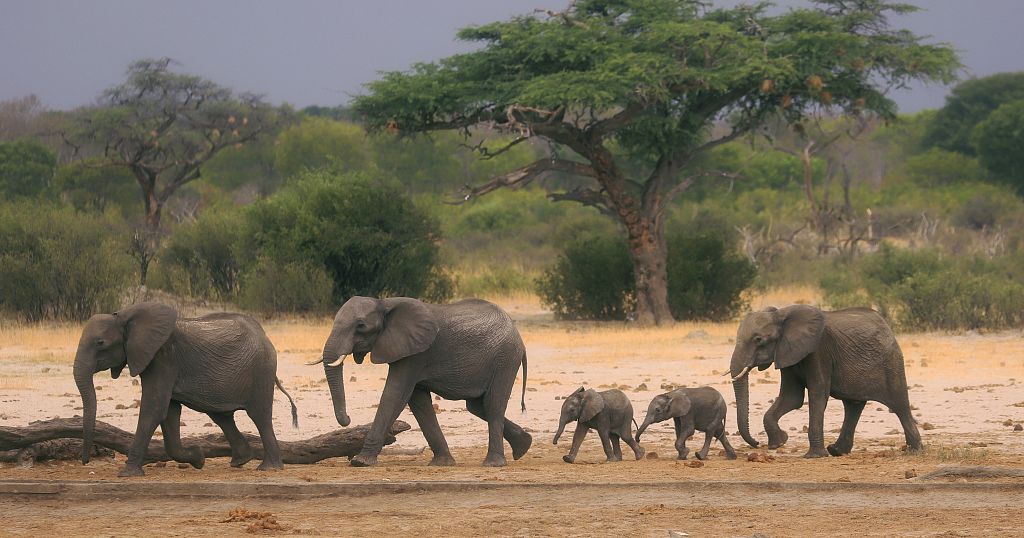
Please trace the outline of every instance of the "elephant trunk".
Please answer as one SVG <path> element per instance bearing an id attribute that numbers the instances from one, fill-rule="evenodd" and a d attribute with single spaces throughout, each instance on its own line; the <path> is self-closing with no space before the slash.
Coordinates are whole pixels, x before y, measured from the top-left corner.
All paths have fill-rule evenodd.
<path id="1" fill-rule="evenodd" d="M 82 462 L 86 465 L 90 460 L 95 428 L 97 405 L 96 392 L 93 377 L 96 365 L 96 359 L 90 353 L 85 353 L 80 349 L 76 355 L 73 371 L 75 381 L 83 402 L 83 435 Z"/>
<path id="2" fill-rule="evenodd" d="M 650 421 L 649 417 L 645 417 L 645 419 L 641 425 L 639 426 L 635 435 L 635 441 L 639 442 L 642 434 L 652 422 Z"/>
<path id="3" fill-rule="evenodd" d="M 564 431 L 565 426 L 569 421 L 567 416 L 563 413 L 564 414 L 560 417 L 558 430 L 556 432 L 553 439 L 552 443 L 556 445 L 560 437 Z"/>
<path id="4" fill-rule="evenodd" d="M 744 377 L 733 382 L 737 411 L 737 422 L 740 434 L 742 437 L 750 446 L 755 448 L 759 446 L 759 442 L 750 435 L 749 426 L 749 393 L 748 378 Z"/>
<path id="5" fill-rule="evenodd" d="M 351 421 L 346 409 L 346 400 L 343 373 L 343 365 L 329 366 L 325 360 L 324 365 L 324 369 L 331 395 L 336 419 L 341 426 L 347 427 Z"/>

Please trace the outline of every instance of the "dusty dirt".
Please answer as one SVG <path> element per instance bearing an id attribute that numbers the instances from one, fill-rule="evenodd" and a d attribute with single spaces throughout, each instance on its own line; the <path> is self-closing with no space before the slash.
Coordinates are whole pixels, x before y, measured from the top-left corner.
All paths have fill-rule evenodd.
<path id="1" fill-rule="evenodd" d="M 720 375 L 727 367 L 737 324 L 679 324 L 670 328 L 638 329 L 619 324 L 556 323 L 532 301 L 507 301 L 503 304 L 517 320 L 530 356 L 526 414 L 519 411 L 519 383 L 514 389 L 507 416 L 532 431 L 535 444 L 527 456 L 503 469 L 482 469 L 487 426 L 467 412 L 461 402 L 438 401 L 439 420 L 459 465 L 454 468 L 426 468 L 430 449 L 414 455 L 383 453 L 380 467 L 358 470 L 337 459 L 263 475 L 253 468 L 231 469 L 225 459 L 210 459 L 203 470 L 180 469 L 174 464 L 146 469 L 145 481 L 270 481 L 274 482 L 493 481 L 536 485 L 498 492 L 382 495 L 344 499 L 305 501 L 241 499 L 192 501 L 179 499 L 123 499 L 114 513 L 127 514 L 130 506 L 144 508 L 144 516 L 112 521 L 87 516 L 110 505 L 94 502 L 0 498 L 0 534 L 29 532 L 42 526 L 66 534 L 132 535 L 154 527 L 169 535 L 245 534 L 249 522 L 218 523 L 234 508 L 271 513 L 282 529 L 254 529 L 260 533 L 323 534 L 370 532 L 466 535 L 632 534 L 663 536 L 670 530 L 714 536 L 788 536 L 830 533 L 927 536 L 1020 535 L 1021 478 L 996 480 L 1008 491 L 886 492 L 882 489 L 828 493 L 778 491 L 770 482 L 908 484 L 907 477 L 952 464 L 989 465 L 1024 468 L 1024 433 L 1012 429 L 1024 419 L 1024 339 L 1019 331 L 991 334 L 898 334 L 906 359 L 911 400 L 928 449 L 921 455 L 905 455 L 898 419 L 878 405 L 869 403 L 859 425 L 852 456 L 805 461 L 807 408 L 788 414 L 781 423 L 791 434 L 787 445 L 775 451 L 748 448 L 737 435 L 729 435 L 741 458 L 727 462 L 716 444 L 703 468 L 676 461 L 670 424 L 651 427 L 641 443 L 658 458 L 606 464 L 595 432 L 585 442 L 576 466 L 562 463 L 571 435 L 552 447 L 561 397 L 581 386 L 600 388 L 620 387 L 631 398 L 639 422 L 651 398 L 671 385 L 710 385 L 720 390 L 730 404 L 728 431 L 736 431 L 731 385 Z M 80 330 L 78 326 L 0 328 L 0 425 L 23 425 L 33 420 L 79 414 L 80 401 L 71 378 L 71 363 Z M 286 399 L 278 394 L 276 429 L 280 439 L 301 439 L 336 428 L 321 368 L 302 364 L 317 355 L 329 331 L 329 320 L 269 322 L 266 330 L 279 351 L 279 375 L 299 405 L 301 430 L 290 429 Z M 38 464 L 30 469 L 0 466 L 0 480 L 70 480 L 115 481 L 123 456 L 82 465 L 73 462 Z M 345 364 L 350 413 L 355 423 L 371 422 L 387 371 L 366 361 L 363 365 Z M 126 376 L 117 381 L 97 374 L 100 420 L 134 431 L 137 409 L 115 409 L 133 404 L 140 391 Z M 770 370 L 751 376 L 752 424 L 760 424 L 760 416 L 778 392 L 778 372 Z M 185 409 L 183 435 L 216 432 L 207 416 Z M 426 445 L 408 411 L 401 416 L 415 428 L 400 436 L 395 448 L 416 450 Z M 826 415 L 826 442 L 838 435 L 843 405 L 833 400 Z M 755 306 L 813 300 L 806 291 L 797 291 L 756 300 Z M 765 482 L 764 489 L 742 485 L 710 492 L 701 483 Z M 608 485 L 624 482 L 694 485 L 688 489 Z M 541 484 L 593 484 L 571 493 Z M 774 456 L 768 463 L 747 461 L 748 452 Z M 256 432 L 247 416 L 236 415 L 241 430 Z M 688 445 L 697 449 L 703 439 L 700 433 Z M 752 494 L 760 505 L 748 505 Z"/>

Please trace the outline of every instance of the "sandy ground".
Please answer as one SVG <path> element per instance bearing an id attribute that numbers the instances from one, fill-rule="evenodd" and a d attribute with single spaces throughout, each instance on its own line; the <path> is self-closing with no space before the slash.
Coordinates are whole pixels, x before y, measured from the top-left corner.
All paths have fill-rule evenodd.
<path id="1" fill-rule="evenodd" d="M 516 318 L 530 355 L 526 413 L 519 412 L 519 383 L 514 389 L 507 416 L 533 433 L 535 444 L 527 456 L 503 469 L 482 469 L 487 425 L 467 412 L 461 402 L 437 401 L 440 422 L 459 465 L 454 468 L 427 468 L 429 449 L 418 455 L 383 454 L 378 468 L 354 469 L 337 460 L 265 474 L 229 468 L 227 460 L 211 459 L 203 470 L 149 466 L 144 481 L 355 481 L 450 480 L 593 484 L 581 502 L 542 488 L 512 493 L 445 495 L 442 509 L 431 495 L 406 494 L 404 500 L 361 496 L 325 516 L 323 502 L 267 501 L 205 503 L 200 511 L 161 515 L 174 526 L 166 532 L 199 535 L 245 532 L 243 523 L 212 525 L 236 506 L 272 513 L 291 530 L 269 531 L 313 534 L 360 530 L 420 533 L 439 529 L 448 534 L 609 534 L 617 532 L 663 536 L 669 530 L 728 536 L 785 536 L 838 532 L 871 535 L 1012 535 L 1020 522 L 1020 494 L 883 496 L 864 493 L 826 501 L 810 493 L 796 498 L 759 492 L 764 502 L 756 509 L 732 494 L 725 502 L 695 490 L 682 493 L 640 488 L 622 492 L 607 484 L 626 482 L 841 482 L 905 483 L 907 473 L 920 474 L 948 464 L 997 465 L 1024 468 L 1024 433 L 1012 429 L 1024 419 L 1024 340 L 1020 332 L 985 334 L 898 334 L 906 359 L 911 398 L 928 449 L 921 455 L 905 455 L 898 419 L 880 406 L 869 403 L 859 425 L 852 456 L 805 461 L 807 408 L 788 414 L 781 425 L 790 431 L 790 443 L 776 451 L 748 448 L 737 435 L 729 435 L 741 458 L 727 462 L 716 444 L 703 468 L 675 461 L 670 423 L 651 428 L 641 443 L 658 458 L 606 464 L 595 432 L 586 440 L 576 465 L 565 465 L 559 457 L 568 450 L 571 434 L 552 447 L 561 398 L 579 387 L 620 388 L 630 397 L 639 422 L 651 398 L 672 386 L 715 386 L 730 404 L 728 431 L 736 432 L 731 384 L 720 375 L 727 367 L 737 324 L 679 324 L 669 328 L 639 329 L 620 324 L 556 323 L 531 300 L 508 300 L 501 303 Z M 80 401 L 70 375 L 80 326 L 8 327 L 0 329 L 0 425 L 22 426 L 36 419 L 80 415 Z M 279 351 L 279 375 L 299 405 L 300 430 L 289 426 L 286 398 L 277 395 L 276 428 L 279 439 L 301 439 L 336 428 L 322 369 L 302 364 L 316 357 L 329 331 L 329 321 L 270 321 L 265 328 Z M 136 527 L 74 526 L 85 509 L 56 501 L 19 502 L 2 500 L 0 522 L 10 532 L 28 531 L 45 521 L 35 517 L 59 509 L 69 533 L 124 535 L 150 527 L 140 521 Z M 349 410 L 355 424 L 371 422 L 387 371 L 369 363 L 345 363 Z M 39 464 L 30 469 L 0 466 L 0 479 L 115 480 L 121 456 L 84 466 L 72 462 Z M 141 390 L 126 376 L 116 380 L 97 374 L 100 419 L 133 432 L 138 410 L 114 408 L 134 403 Z M 751 376 L 752 426 L 778 392 L 778 372 L 770 370 Z M 217 431 L 206 416 L 184 409 L 183 436 Z M 754 306 L 815 300 L 806 289 L 756 299 Z M 426 446 L 410 413 L 401 416 L 415 428 L 399 436 L 398 449 L 416 449 Z M 826 442 L 838 435 L 843 405 L 833 400 L 826 415 Z M 747 453 L 764 453 L 776 458 L 766 464 L 746 461 Z M 235 415 L 241 430 L 256 431 L 243 412 Z M 828 517 L 798 517 L 808 509 L 828 512 Z M 178 500 L 154 503 L 171 513 Z M 688 445 L 699 449 L 702 434 Z"/>

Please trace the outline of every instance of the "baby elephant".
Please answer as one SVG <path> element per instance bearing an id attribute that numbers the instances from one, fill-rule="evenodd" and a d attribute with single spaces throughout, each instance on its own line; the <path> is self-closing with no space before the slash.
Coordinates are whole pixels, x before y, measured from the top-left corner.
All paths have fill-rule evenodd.
<path id="1" fill-rule="evenodd" d="M 735 459 L 737 455 L 725 436 L 725 420 L 727 408 L 725 400 L 716 389 L 708 387 L 681 388 L 656 396 L 650 404 L 644 421 L 640 426 L 636 434 L 637 441 L 649 425 L 673 418 L 676 436 L 675 446 L 678 452 L 678 459 L 686 459 L 689 451 L 685 445 L 687 439 L 697 430 L 705 432 L 706 436 L 703 448 L 695 454 L 700 461 L 706 459 L 713 437 L 719 439 L 726 451 L 728 459 Z"/>
<path id="2" fill-rule="evenodd" d="M 576 420 L 578 424 L 574 434 L 570 452 L 562 458 L 567 463 L 573 463 L 580 447 L 590 428 L 598 431 L 608 461 L 622 461 L 620 439 L 624 440 L 633 450 L 637 461 L 644 457 L 645 451 L 632 437 L 631 423 L 633 419 L 633 408 L 627 396 L 621 391 L 615 389 L 599 392 L 592 389 L 586 390 L 582 387 L 564 399 L 558 430 L 553 439 L 553 445 L 557 443 L 567 423 Z"/>

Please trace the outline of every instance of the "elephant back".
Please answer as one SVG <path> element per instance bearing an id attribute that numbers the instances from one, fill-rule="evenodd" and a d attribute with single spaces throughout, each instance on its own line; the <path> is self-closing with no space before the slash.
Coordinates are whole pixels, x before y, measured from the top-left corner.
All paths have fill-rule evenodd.
<path id="1" fill-rule="evenodd" d="M 183 401 L 209 408 L 217 408 L 244 404 L 252 388 L 253 376 L 248 373 L 274 376 L 277 364 L 260 364 L 276 358 L 273 349 L 258 323 L 244 315 L 220 313 L 191 319 L 179 319 L 173 345 L 175 360 L 179 361 L 180 373 L 173 392 Z M 219 387 L 215 392 L 209 389 L 214 386 Z"/>
<path id="2" fill-rule="evenodd" d="M 473 346 L 481 346 L 485 348 L 503 347 L 511 343 L 517 343 L 522 347 L 522 341 L 513 321 L 504 310 L 492 303 L 479 299 L 466 299 L 447 305 L 435 306 L 435 314 L 438 319 L 440 328 L 439 337 L 452 338 Z"/>

